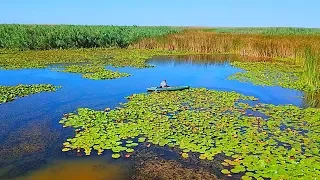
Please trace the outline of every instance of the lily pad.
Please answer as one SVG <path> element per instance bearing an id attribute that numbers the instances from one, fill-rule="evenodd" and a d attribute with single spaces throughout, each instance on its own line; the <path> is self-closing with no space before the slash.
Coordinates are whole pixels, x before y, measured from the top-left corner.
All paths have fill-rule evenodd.
<path id="1" fill-rule="evenodd" d="M 224 174 L 230 174 L 232 172 L 228 171 L 230 170 L 224 169 L 220 171 Z"/>
<path id="2" fill-rule="evenodd" d="M 112 154 L 112 158 L 116 159 L 120 158 L 121 155 L 119 154 Z"/>
<path id="3" fill-rule="evenodd" d="M 188 158 L 190 156 L 186 153 L 182 153 L 182 157 L 184 158 Z"/>

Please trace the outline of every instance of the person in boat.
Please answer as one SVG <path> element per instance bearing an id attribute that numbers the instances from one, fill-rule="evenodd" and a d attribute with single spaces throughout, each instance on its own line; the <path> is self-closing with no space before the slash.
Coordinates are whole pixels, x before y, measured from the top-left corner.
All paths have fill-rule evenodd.
<path id="1" fill-rule="evenodd" d="M 166 80 L 164 80 L 160 83 L 160 87 L 158 88 L 164 88 L 169 87 L 167 84 Z"/>

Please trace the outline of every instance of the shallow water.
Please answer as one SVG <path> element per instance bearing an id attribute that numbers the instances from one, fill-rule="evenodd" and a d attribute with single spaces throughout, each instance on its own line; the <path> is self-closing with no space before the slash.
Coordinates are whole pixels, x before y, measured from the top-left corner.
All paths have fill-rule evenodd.
<path id="1" fill-rule="evenodd" d="M 126 175 L 121 178 L 125 179 L 132 173 L 129 169 L 132 163 L 127 159 L 112 160 L 109 154 L 102 156 L 78 157 L 73 153 L 61 153 L 62 142 L 67 138 L 72 136 L 72 130 L 63 128 L 58 122 L 65 113 L 73 112 L 82 106 L 98 110 L 102 110 L 107 107 L 114 108 L 121 102 L 126 102 L 125 97 L 135 93 L 145 93 L 147 87 L 156 86 L 165 78 L 170 85 L 188 85 L 192 87 L 204 87 L 210 89 L 229 91 L 236 91 L 245 95 L 251 95 L 259 98 L 260 102 L 276 104 L 292 104 L 298 106 L 302 106 L 306 103 L 301 99 L 302 93 L 298 91 L 279 87 L 268 87 L 256 86 L 250 83 L 242 83 L 235 80 L 227 80 L 227 77 L 242 70 L 231 67 L 227 61 L 214 61 L 214 56 L 201 60 L 194 61 L 190 58 L 186 58 L 164 57 L 157 57 L 150 60 L 149 64 L 156 66 L 152 68 L 141 69 L 131 68 L 108 68 L 132 74 L 132 77 L 109 80 L 91 80 L 82 78 L 80 74 L 57 72 L 49 68 L 45 69 L 0 70 L 0 85 L 32 84 L 39 83 L 47 83 L 63 86 L 56 92 L 47 92 L 28 96 L 0 105 L 0 179 L 44 179 L 51 176 L 53 172 L 64 172 L 56 174 L 53 179 L 74 179 L 72 175 L 77 169 L 92 179 L 103 177 L 113 178 L 112 173 Z M 90 167 L 96 167 L 97 163 L 111 171 L 102 172 Z"/>
<path id="2" fill-rule="evenodd" d="M 100 159 L 96 158 L 97 159 L 82 160 L 84 159 L 68 160 L 63 160 L 55 161 L 46 167 L 44 167 L 40 170 L 27 174 L 23 177 L 19 177 L 14 180 L 69 180 L 73 179 L 82 180 L 107 180 L 105 179 L 116 180 L 127 179 L 126 167 L 120 164 L 109 163 Z"/>

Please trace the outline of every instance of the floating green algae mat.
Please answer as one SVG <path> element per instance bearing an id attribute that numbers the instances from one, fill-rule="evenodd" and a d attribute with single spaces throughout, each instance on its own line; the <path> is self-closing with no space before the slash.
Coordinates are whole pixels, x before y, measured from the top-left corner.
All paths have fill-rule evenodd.
<path id="1" fill-rule="evenodd" d="M 243 173 L 243 179 L 249 179 L 254 178 L 259 179 L 263 178 L 280 179 L 313 179 L 320 176 L 320 160 L 319 151 L 320 141 L 319 137 L 320 129 L 320 110 L 312 108 L 304 109 L 291 105 L 279 106 L 258 103 L 256 98 L 249 96 L 245 96 L 235 92 L 224 92 L 204 89 L 200 88 L 176 92 L 137 94 L 128 97 L 129 102 L 124 104 L 122 108 L 117 108 L 108 112 L 91 110 L 86 108 L 79 108 L 77 114 L 69 113 L 60 122 L 66 127 L 73 127 L 77 131 L 76 136 L 65 141 L 63 152 L 75 149 L 83 149 L 88 156 L 95 149 L 100 155 L 105 149 L 114 152 L 113 158 L 118 158 L 118 153 L 121 157 L 125 152 L 130 152 L 143 140 L 161 146 L 177 147 L 183 152 L 182 157 L 186 159 L 191 152 L 199 155 L 199 159 L 212 161 L 219 153 L 230 157 L 221 162 L 226 168 L 221 169 L 222 173 L 228 174 Z"/>
<path id="2" fill-rule="evenodd" d="M 77 73 L 82 73 L 84 78 L 92 79 L 96 80 L 105 79 L 113 79 L 118 78 L 131 76 L 127 73 L 122 73 L 115 71 L 108 70 L 103 67 L 104 66 L 90 65 L 70 65 L 72 66 L 68 66 L 62 71 L 66 72 Z"/>
<path id="3" fill-rule="evenodd" d="M 8 86 L 0 86 L 0 104 L 3 103 L 14 100 L 14 99 L 18 97 L 23 97 L 32 94 L 34 94 L 42 92 L 51 92 L 55 91 L 60 87 L 49 84 L 35 84 L 33 85 L 26 85 Z"/>
<path id="4" fill-rule="evenodd" d="M 238 80 L 242 82 L 252 82 L 253 84 L 265 86 L 278 86 L 309 92 L 320 91 L 320 87 L 317 85 L 310 85 L 306 80 L 302 78 L 303 70 L 302 66 L 293 65 L 277 62 L 254 62 L 256 63 L 248 62 L 243 62 L 237 61 L 230 64 L 234 66 L 245 70 L 245 72 L 236 73 L 228 78 Z"/>

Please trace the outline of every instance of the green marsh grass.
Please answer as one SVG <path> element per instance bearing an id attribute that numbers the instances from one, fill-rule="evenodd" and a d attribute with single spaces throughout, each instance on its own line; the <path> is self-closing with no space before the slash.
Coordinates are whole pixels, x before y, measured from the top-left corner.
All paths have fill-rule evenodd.
<path id="1" fill-rule="evenodd" d="M 304 107 L 309 107 L 320 108 L 320 93 L 304 93 L 303 104 Z"/>
<path id="2" fill-rule="evenodd" d="M 99 26 L 77 25 L 31 25 L 9 24 L 2 24 L 0 27 L 0 48 L 17 49 L 33 49 L 37 50 L 66 48 L 91 48 L 102 47 L 107 48 L 112 47 L 125 48 L 130 44 L 144 38 L 160 36 L 169 34 L 179 32 L 179 28 L 161 26 L 155 27 L 122 26 Z"/>
<path id="3" fill-rule="evenodd" d="M 320 56 L 313 53 L 310 48 L 306 48 L 305 50 L 305 54 L 304 73 L 302 74 L 302 78 L 301 80 L 313 87 L 320 87 Z"/>

